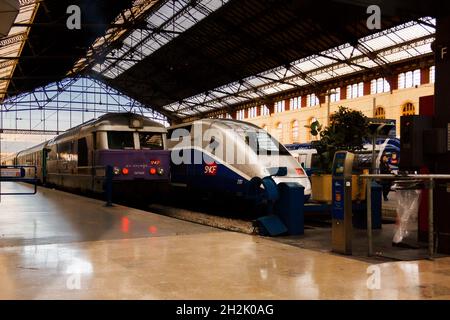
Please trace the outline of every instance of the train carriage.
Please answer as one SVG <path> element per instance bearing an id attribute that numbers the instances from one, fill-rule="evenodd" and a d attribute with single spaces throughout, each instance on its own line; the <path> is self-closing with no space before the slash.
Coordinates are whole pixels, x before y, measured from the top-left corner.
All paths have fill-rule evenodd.
<path id="1" fill-rule="evenodd" d="M 305 187 L 305 197 L 309 197 L 311 193 L 311 187 L 310 182 L 304 170 L 296 160 L 280 143 L 264 130 L 252 124 L 240 121 L 225 119 L 204 119 L 168 128 L 168 147 L 172 153 L 171 180 L 172 186 L 218 194 L 222 196 L 229 195 L 244 198 L 256 191 L 251 189 L 255 181 L 270 175 L 276 168 L 287 168 L 286 176 L 274 176 L 275 183 L 286 182 L 295 182 Z"/>
<path id="2" fill-rule="evenodd" d="M 138 195 L 143 198 L 152 196 L 154 192 L 165 188 L 169 182 L 170 170 L 170 154 L 165 148 L 167 130 L 164 126 L 148 118 L 133 113 L 110 113 L 82 124 L 62 134 L 47 142 L 20 152 L 16 156 L 16 164 L 21 165 L 29 165 L 36 166 L 38 178 L 41 183 L 78 191 L 100 193 L 104 191 L 105 168 L 109 165 L 113 167 L 113 189 L 116 194 L 129 197 Z M 27 175 L 33 174 L 28 170 Z"/>
<path id="3" fill-rule="evenodd" d="M 45 182 L 46 172 L 45 164 L 46 162 L 44 149 L 45 151 L 46 142 L 40 144 L 19 152 L 15 155 L 14 159 L 10 165 L 16 165 L 27 166 L 25 169 L 25 174 L 27 178 L 33 178 L 36 176 L 39 182 L 41 183 Z"/>

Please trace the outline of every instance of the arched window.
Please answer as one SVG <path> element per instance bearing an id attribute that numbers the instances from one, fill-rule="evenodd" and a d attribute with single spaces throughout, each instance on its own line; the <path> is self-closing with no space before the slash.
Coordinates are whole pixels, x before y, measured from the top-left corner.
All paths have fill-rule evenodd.
<path id="1" fill-rule="evenodd" d="M 290 101 L 290 110 L 296 110 L 301 108 L 302 102 L 302 98 L 300 95 L 299 97 L 291 98 Z"/>
<path id="2" fill-rule="evenodd" d="M 380 106 L 376 108 L 374 117 L 378 119 L 384 119 L 386 118 L 385 109 L 382 107 Z"/>
<path id="3" fill-rule="evenodd" d="M 245 111 L 243 108 L 242 110 L 238 110 L 236 113 L 236 120 L 244 120 L 245 116 Z"/>
<path id="4" fill-rule="evenodd" d="M 260 112 L 262 116 L 268 116 L 270 115 L 270 111 L 268 107 L 266 106 L 268 105 L 262 105 L 261 108 L 261 112 Z"/>
<path id="5" fill-rule="evenodd" d="M 317 94 L 310 94 L 308 95 L 307 96 L 307 107 L 312 107 L 320 104 L 320 100 L 319 99 L 316 95 Z"/>
<path id="6" fill-rule="evenodd" d="M 257 107 L 251 107 L 253 108 L 249 108 L 248 111 L 248 118 L 253 118 L 257 117 Z"/>
<path id="7" fill-rule="evenodd" d="M 330 95 L 329 98 L 332 103 L 340 101 L 341 94 L 341 90 L 340 87 L 339 87 L 330 91 Z"/>
<path id="8" fill-rule="evenodd" d="M 283 124 L 280 122 L 276 124 L 275 129 L 276 129 L 275 134 L 277 140 L 281 142 L 282 142 L 283 136 Z"/>
<path id="9" fill-rule="evenodd" d="M 275 109 L 275 113 L 280 113 L 285 111 L 285 100 L 283 100 L 275 102 L 274 109 Z"/>
<path id="10" fill-rule="evenodd" d="M 291 123 L 292 141 L 293 142 L 298 142 L 299 134 L 299 122 L 297 120 L 293 120 Z"/>
<path id="11" fill-rule="evenodd" d="M 420 84 L 421 75 L 421 71 L 422 70 L 418 69 L 416 70 L 403 73 L 400 73 L 398 77 L 398 88 L 400 89 L 411 88 L 415 86 L 419 86 Z"/>
<path id="12" fill-rule="evenodd" d="M 435 83 L 435 66 L 431 66 L 433 67 L 430 67 L 430 83 Z"/>
<path id="13" fill-rule="evenodd" d="M 347 88 L 347 99 L 351 99 L 358 98 L 364 96 L 364 86 L 363 82 L 362 82 L 351 85 L 348 85 Z"/>
<path id="14" fill-rule="evenodd" d="M 413 103 L 409 102 L 406 102 L 402 107 L 402 116 L 415 115 L 415 107 Z"/>
<path id="15" fill-rule="evenodd" d="M 384 78 L 379 78 L 371 81 L 371 94 L 375 94 L 389 92 L 390 90 L 390 85 L 388 81 Z"/>

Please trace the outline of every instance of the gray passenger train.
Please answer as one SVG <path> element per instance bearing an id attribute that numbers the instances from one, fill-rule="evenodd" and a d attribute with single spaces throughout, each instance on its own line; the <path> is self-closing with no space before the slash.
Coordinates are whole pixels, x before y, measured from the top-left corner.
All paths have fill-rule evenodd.
<path id="1" fill-rule="evenodd" d="M 2 165 L 18 165 L 37 166 L 37 177 L 40 183 L 77 191 L 98 193 L 103 192 L 104 188 L 105 167 L 109 165 L 113 167 L 113 175 L 114 192 L 125 196 L 138 194 L 144 197 L 150 195 L 153 191 L 162 187 L 161 183 L 165 183 L 167 188 L 170 176 L 170 155 L 165 146 L 167 130 L 163 125 L 143 116 L 130 113 L 109 113 L 73 128 L 51 140 L 20 152 L 4 161 Z M 34 169 L 26 168 L 26 177 L 34 177 Z"/>
<path id="2" fill-rule="evenodd" d="M 240 121 L 225 119 L 204 119 L 175 126 L 169 128 L 167 144 L 171 154 L 171 182 L 173 186 L 186 188 L 190 190 L 198 190 L 219 195 L 231 194 L 234 196 L 245 197 L 255 192 L 255 185 L 259 192 L 261 186 L 254 182 L 260 180 L 280 168 L 287 168 L 287 174 L 283 176 L 275 176 L 274 179 L 277 184 L 281 182 L 295 182 L 305 187 L 305 198 L 309 198 L 311 194 L 311 187 L 310 182 L 304 170 L 294 157 L 280 143 L 264 130 L 252 124 Z"/>

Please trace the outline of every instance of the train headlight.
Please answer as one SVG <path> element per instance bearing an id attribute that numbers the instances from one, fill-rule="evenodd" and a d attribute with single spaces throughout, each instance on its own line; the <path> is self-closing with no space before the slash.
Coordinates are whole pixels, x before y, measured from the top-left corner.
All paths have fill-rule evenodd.
<path id="1" fill-rule="evenodd" d="M 120 175 L 121 171 L 120 168 L 116 167 L 114 167 L 113 170 L 114 175 Z"/>
<path id="2" fill-rule="evenodd" d="M 162 168 L 158 168 L 157 173 L 158 171 L 158 175 L 163 176 L 164 174 L 164 169 Z"/>

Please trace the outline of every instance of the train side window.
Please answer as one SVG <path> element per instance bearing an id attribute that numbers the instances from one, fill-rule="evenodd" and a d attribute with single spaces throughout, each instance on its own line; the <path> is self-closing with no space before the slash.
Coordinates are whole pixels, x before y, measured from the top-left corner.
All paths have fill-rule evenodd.
<path id="1" fill-rule="evenodd" d="M 213 155 L 214 154 L 215 154 L 216 149 L 218 148 L 220 143 L 219 142 L 216 138 L 215 136 L 212 136 L 210 140 L 209 145 L 211 147 Z"/>
<path id="2" fill-rule="evenodd" d="M 88 150 L 86 138 L 83 138 L 78 140 L 78 167 L 87 166 L 88 166 Z"/>
<path id="3" fill-rule="evenodd" d="M 140 132 L 139 135 L 140 147 L 141 149 L 158 150 L 163 150 L 163 138 L 161 133 L 144 132 Z"/>
<path id="4" fill-rule="evenodd" d="M 248 131 L 244 133 L 245 135 L 245 141 L 248 146 L 258 155 L 290 155 L 289 151 L 282 145 L 266 132 L 264 131 Z"/>
<path id="5" fill-rule="evenodd" d="M 58 160 L 70 161 L 71 157 L 72 149 L 72 142 L 70 141 L 68 142 L 64 142 L 57 145 L 58 155 Z"/>

